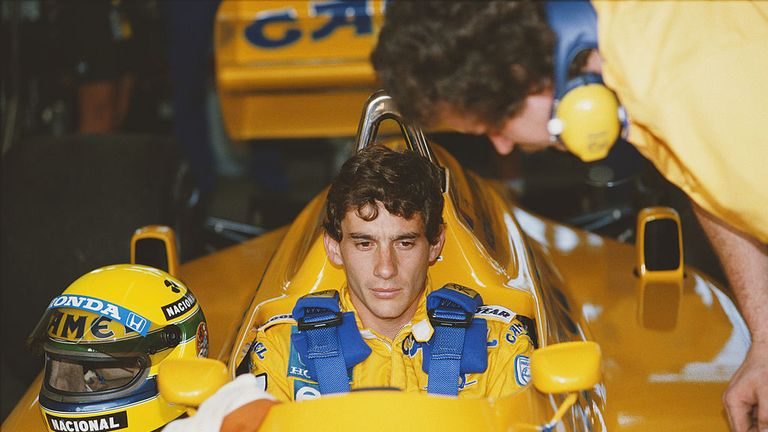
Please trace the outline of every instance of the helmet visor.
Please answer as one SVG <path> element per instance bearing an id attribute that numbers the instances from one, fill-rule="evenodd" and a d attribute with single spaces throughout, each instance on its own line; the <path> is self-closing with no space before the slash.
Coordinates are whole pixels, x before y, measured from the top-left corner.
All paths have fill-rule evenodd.
<path id="1" fill-rule="evenodd" d="M 114 390 L 128 386 L 140 375 L 143 370 L 142 362 L 137 357 L 123 358 L 92 358 L 87 360 L 54 355 L 49 353 L 46 359 L 46 384 L 56 391 L 68 393 L 90 393 Z"/>
<path id="2" fill-rule="evenodd" d="M 171 324 L 158 329 L 155 325 L 143 336 L 120 323 L 102 315 L 70 309 L 48 309 L 28 340 L 29 347 L 39 353 L 51 346 L 67 351 L 88 353 L 95 352 L 106 354 L 119 358 L 129 355 L 141 355 L 154 354 L 176 346 L 181 342 L 181 329 L 177 324 Z"/>

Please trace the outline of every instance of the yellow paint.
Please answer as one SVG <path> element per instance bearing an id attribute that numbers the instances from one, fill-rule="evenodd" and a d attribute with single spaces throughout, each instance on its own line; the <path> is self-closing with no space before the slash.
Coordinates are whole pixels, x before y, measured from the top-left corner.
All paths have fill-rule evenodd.
<path id="1" fill-rule="evenodd" d="M 162 396 L 172 403 L 185 406 L 198 406 L 229 380 L 226 365 L 217 360 L 205 358 L 195 359 L 174 359 L 164 363 L 159 367 L 158 382 L 158 388 Z"/>
<path id="2" fill-rule="evenodd" d="M 162 241 L 165 247 L 166 261 L 166 271 L 173 276 L 178 277 L 179 261 L 179 255 L 177 249 L 177 245 L 175 233 L 170 227 L 161 225 L 151 225 L 137 229 L 132 236 L 130 245 L 131 245 L 130 255 L 131 263 L 136 263 L 136 253 L 137 243 L 143 240 L 152 239 Z"/>
<path id="3" fill-rule="evenodd" d="M 637 270 L 641 279 L 665 282 L 674 282 L 683 280 L 684 257 L 683 252 L 683 242 L 680 216 L 674 209 L 667 207 L 649 207 L 640 211 L 637 217 L 636 243 Z M 646 257 L 644 251 L 646 247 L 645 240 L 645 236 L 648 224 L 665 220 L 673 221 L 676 226 L 677 240 L 676 244 L 663 245 L 670 248 L 676 247 L 679 252 L 679 265 L 675 268 L 667 270 L 650 270 L 646 264 Z"/>
<path id="4" fill-rule="evenodd" d="M 600 381 L 600 350 L 599 345 L 593 342 L 566 342 L 549 346 L 535 351 L 531 357 L 531 373 L 534 386 L 539 390 L 545 393 L 566 393 L 590 389 Z"/>
<path id="5" fill-rule="evenodd" d="M 500 430 L 497 424 L 497 418 L 490 403 L 482 399 L 457 399 L 445 397 L 431 397 L 419 394 L 390 391 L 362 391 L 339 397 L 332 396 L 313 400 L 279 405 L 272 408 L 260 430 L 269 431 L 291 431 L 307 429 L 307 424 L 314 431 L 365 430 L 377 431 L 428 430 L 455 431 L 489 431 Z"/>
<path id="6" fill-rule="evenodd" d="M 38 402 L 38 396 L 42 383 L 43 377 L 42 372 L 33 382 L 18 402 L 13 410 L 3 422 L 0 429 L 10 431 L 47 431 Z"/>
<path id="7" fill-rule="evenodd" d="M 158 328 L 157 323 L 171 323 L 181 321 L 191 316 L 197 311 L 197 307 L 192 308 L 180 315 L 170 320 L 166 319 L 161 308 L 154 306 L 158 304 L 169 304 L 178 301 L 180 297 L 186 294 L 187 290 L 179 279 L 157 269 L 141 265 L 119 264 L 98 269 L 88 273 L 80 278 L 67 289 L 67 294 L 87 296 L 92 296 L 97 293 L 100 300 L 119 305 L 131 305 L 130 310 L 151 321 L 150 332 Z M 176 284 L 180 292 L 176 294 L 162 284 L 166 279 Z M 124 272 L 131 272 L 134 281 L 130 286 L 126 287 Z M 122 271 L 110 271 L 114 269 Z"/>
<path id="8" fill-rule="evenodd" d="M 366 1 L 365 9 L 354 12 L 370 22 L 370 27 L 354 25 L 354 18 L 348 17 L 342 25 L 332 26 L 332 15 L 322 5 L 328 2 L 286 1 L 233 1 L 223 1 L 218 10 L 215 27 L 215 44 L 217 83 L 226 130 L 232 139 L 354 136 L 361 105 L 376 87 L 374 74 L 368 60 L 382 21 L 383 0 Z M 265 46 L 258 40 L 274 46 Z M 321 5 L 317 11 L 314 5 Z"/>

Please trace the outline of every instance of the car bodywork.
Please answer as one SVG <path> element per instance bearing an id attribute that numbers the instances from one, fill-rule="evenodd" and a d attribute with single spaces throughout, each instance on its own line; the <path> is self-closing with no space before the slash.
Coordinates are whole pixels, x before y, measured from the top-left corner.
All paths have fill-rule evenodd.
<path id="1" fill-rule="evenodd" d="M 539 218 L 516 206 L 500 186 L 463 169 L 447 152 L 433 145 L 435 160 L 446 169 L 446 244 L 440 260 L 429 269 L 429 276 L 436 285 L 452 282 L 475 288 L 490 304 L 500 304 L 534 320 L 539 348 L 570 341 L 595 340 L 602 349 L 603 379 L 589 391 L 582 391 L 564 419 L 567 430 L 645 430 L 670 427 L 703 430 L 721 430 L 727 426 L 720 408 L 720 394 L 745 355 L 749 337 L 744 324 L 729 297 L 697 271 L 688 267 L 678 275 L 679 285 L 668 279 L 656 286 L 653 278 L 637 270 L 638 252 L 633 247 Z M 306 292 L 338 288 L 344 283 L 343 271 L 329 263 L 324 253 L 320 224 L 325 195 L 320 193 L 290 226 L 181 266 L 179 274 L 195 292 L 209 319 L 211 356 L 227 362 L 232 377 L 258 327 Z M 530 387 L 520 394 L 479 405 L 493 418 L 502 417 L 505 428 L 528 424 L 545 424 L 563 395 L 546 395 Z M 14 430 L 43 429 L 36 403 L 38 379 L 4 425 Z M 387 393 L 351 396 L 355 404 L 401 402 L 414 397 Z M 455 401 L 436 405 L 440 408 L 472 416 L 478 402 Z M 279 419 L 296 416 L 287 411 L 302 408 L 296 402 L 282 414 L 268 417 L 278 430 L 290 428 Z M 334 408 L 344 412 L 352 426 L 355 413 L 342 398 L 333 398 L 340 404 Z M 437 403 L 424 396 L 408 403 L 414 407 Z M 489 421 L 484 430 L 499 426 L 498 420 Z"/>
<path id="2" fill-rule="evenodd" d="M 324 1 L 289 0 L 248 2 L 238 1 L 223 1 L 218 9 L 215 33 L 217 91 L 222 103 L 222 112 L 227 133 L 233 139 L 323 137 L 354 136 L 360 106 L 376 89 L 374 74 L 367 55 L 375 42 L 376 30 L 380 25 L 386 0 Z"/>
<path id="3" fill-rule="evenodd" d="M 442 259 L 429 269 L 429 276 L 437 286 L 451 281 L 479 290 L 487 303 L 501 304 L 534 321 L 538 348 L 573 341 L 596 341 L 602 350 L 602 379 L 592 389 L 577 392 L 575 404 L 564 414 L 562 430 L 725 430 L 727 426 L 720 399 L 729 380 L 742 361 L 749 344 L 749 332 L 730 298 L 700 271 L 684 266 L 682 259 L 674 269 L 644 271 L 652 238 L 641 237 L 641 245 L 634 247 L 544 219 L 516 205 L 513 196 L 503 186 L 464 169 L 448 152 L 431 143 L 427 149 L 446 172 L 445 217 L 448 233 Z M 228 132 L 238 138 L 350 135 L 355 128 L 360 109 L 374 82 L 365 56 L 375 34 L 355 14 L 366 13 L 374 30 L 384 2 L 250 2 L 224 1 L 220 7 L 217 32 L 218 83 Z M 234 377 L 259 325 L 307 292 L 337 288 L 344 283 L 343 272 L 325 259 L 320 228 L 325 191 L 313 199 L 291 225 L 180 266 L 177 273 L 195 293 L 209 320 L 210 357 L 226 362 L 229 378 Z M 267 419 L 266 430 L 288 430 L 303 427 L 320 416 L 331 419 L 324 427 L 353 429 L 363 424 L 406 425 L 412 429 L 443 425 L 445 430 L 479 429 L 527 430 L 527 425 L 545 425 L 567 396 L 542 393 L 531 386 L 519 394 L 498 400 L 455 400 L 389 392 L 371 392 L 278 406 Z M 3 425 L 4 430 L 46 430 L 36 400 L 42 379 L 38 377 Z M 307 59 L 325 50 L 311 44 L 324 42 L 350 50 L 314 61 L 324 67 L 312 71 Z M 257 57 L 250 39 L 261 35 L 270 55 Z M 640 227 L 667 211 L 655 209 L 642 216 Z M 399 409 L 375 414 L 368 408 L 394 405 Z M 295 83 L 285 77 L 302 72 Z M 302 41 L 307 34 L 317 36 L 313 42 Z M 335 21 L 339 10 L 348 21 Z M 397 138 L 388 145 L 403 146 Z M 279 51 L 283 45 L 296 51 Z"/>

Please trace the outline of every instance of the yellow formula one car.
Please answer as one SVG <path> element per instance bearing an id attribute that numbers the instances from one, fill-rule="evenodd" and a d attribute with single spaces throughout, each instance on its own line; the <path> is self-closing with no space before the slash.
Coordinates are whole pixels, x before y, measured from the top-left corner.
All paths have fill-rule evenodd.
<path id="1" fill-rule="evenodd" d="M 536 349 L 530 363 L 531 384 L 519 393 L 497 400 L 450 398 L 376 390 L 277 405 L 270 412 L 260 430 L 595 430 L 727 430 L 720 395 L 745 356 L 750 334 L 732 301 L 707 277 L 684 264 L 679 218 L 671 208 L 647 208 L 639 214 L 635 247 L 543 219 L 517 206 L 506 188 L 464 169 L 448 152 L 426 140 L 422 132 L 401 121 L 387 94 L 376 93 L 365 102 L 356 142 L 359 149 L 374 142 L 383 120 L 399 122 L 402 138 L 387 140 L 387 146 L 408 148 L 441 165 L 446 175 L 444 217 L 448 234 L 441 259 L 428 270 L 435 286 L 454 282 L 477 290 L 490 304 L 499 304 L 530 320 Z M 218 81 L 228 131 L 237 138 L 348 135 L 373 81 L 364 54 L 374 38 L 367 25 L 376 26 L 383 2 L 222 2 L 217 25 Z M 180 307 L 165 317 L 169 323 L 181 322 L 198 313 L 182 285 L 188 286 L 205 314 L 207 329 L 204 339 L 210 360 L 185 360 L 148 372 L 146 379 L 158 378 L 161 402 L 177 408 L 175 413 L 191 412 L 206 397 L 237 374 L 257 328 L 287 304 L 310 292 L 341 287 L 345 274 L 328 261 L 323 248 L 320 223 L 325 199 L 325 191 L 314 198 L 290 226 L 179 266 L 171 230 L 146 226 L 133 236 L 132 261 L 167 270 L 154 276 L 177 282 L 178 296 L 167 301 Z M 41 414 L 38 398 L 45 376 L 39 376 L 2 426 L 5 431 L 141 430 L 141 419 L 125 426 L 114 412 L 105 410 L 91 422 L 69 420 L 61 413 L 54 424 Z M 341 47 L 342 55 L 324 57 L 313 42 Z M 145 258 L 146 245 L 162 245 L 159 261 Z M 200 331 L 189 340 L 200 355 Z M 305 61 L 311 50 L 321 58 Z M 259 43 L 266 53 L 256 61 Z"/>
<path id="2" fill-rule="evenodd" d="M 428 144 L 419 130 L 403 125 L 405 145 L 443 166 L 446 174 L 445 211 L 447 238 L 441 260 L 428 270 L 434 284 L 456 283 L 476 289 L 489 302 L 502 305 L 532 320 L 538 349 L 531 359 L 532 386 L 517 394 L 497 400 L 462 400 L 378 390 L 275 406 L 267 418 L 262 430 L 295 430 L 313 422 L 315 430 L 401 429 L 482 430 L 527 430 L 563 425 L 564 430 L 724 430 L 726 426 L 719 397 L 745 354 L 750 336 L 732 301 L 700 273 L 683 265 L 679 220 L 670 208 L 650 208 L 640 213 L 636 248 L 545 220 L 517 207 L 499 186 L 463 169 L 444 149 Z M 133 245 L 157 238 L 166 243 L 168 260 L 156 265 L 180 276 L 194 291 L 208 318 L 211 357 L 227 362 L 227 368 L 183 362 L 160 372 L 161 396 L 168 402 L 194 406 L 237 372 L 257 328 L 285 304 L 319 288 L 340 287 L 344 282 L 343 272 L 328 261 L 323 248 L 320 224 L 325 194 L 321 193 L 306 207 L 292 225 L 177 268 L 170 232 L 152 226 L 136 232 Z M 378 92 L 369 101 L 360 125 L 359 144 L 362 148 L 373 141 L 381 119 L 399 118 L 388 96 Z M 4 424 L 10 430 L 46 430 L 36 401 L 41 382 L 39 378 Z"/>

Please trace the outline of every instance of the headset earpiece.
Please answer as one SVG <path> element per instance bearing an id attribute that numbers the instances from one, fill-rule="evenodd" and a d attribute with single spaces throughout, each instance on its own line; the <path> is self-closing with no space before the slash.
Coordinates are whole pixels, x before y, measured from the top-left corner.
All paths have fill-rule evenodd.
<path id="1" fill-rule="evenodd" d="M 593 74 L 587 74 L 575 78 L 568 83 L 563 96 L 555 104 L 552 118 L 547 125 L 548 131 L 552 136 L 557 136 L 570 151 L 586 162 L 596 161 L 605 157 L 622 132 L 624 121 L 623 109 L 614 93 L 604 85 L 599 75 Z"/>

